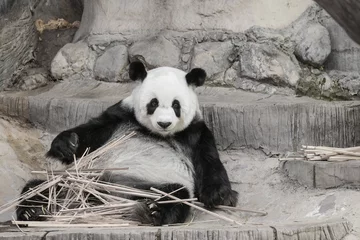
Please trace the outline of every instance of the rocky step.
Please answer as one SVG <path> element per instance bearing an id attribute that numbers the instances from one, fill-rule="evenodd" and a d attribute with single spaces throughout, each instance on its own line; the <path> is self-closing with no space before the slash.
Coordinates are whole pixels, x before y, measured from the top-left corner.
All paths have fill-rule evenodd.
<path id="1" fill-rule="evenodd" d="M 4 239 L 11 240 L 35 240 L 60 239 L 64 240 L 77 239 L 111 239 L 126 239 L 149 240 L 161 239 L 164 240 L 176 240 L 180 239 L 219 240 L 231 239 L 236 240 L 321 240 L 325 239 L 334 240 L 340 240 L 349 235 L 352 227 L 349 222 L 342 220 L 335 220 L 325 223 L 316 222 L 318 223 L 297 224 L 278 226 L 253 226 L 223 227 L 216 226 L 208 227 L 182 227 L 178 228 L 172 227 L 164 227 L 118 228 L 97 228 L 93 229 L 85 228 L 71 229 L 41 228 L 23 228 L 21 233 L 17 228 L 0 227 L 0 240 Z"/>
<path id="2" fill-rule="evenodd" d="M 326 189 L 338 187 L 360 187 L 360 161 L 332 162 L 313 161 L 299 160 L 290 160 L 288 161 L 284 161 L 280 164 L 281 168 L 291 179 L 295 180 L 301 184 L 308 187 L 313 188 L 322 188 Z"/>
<path id="3" fill-rule="evenodd" d="M 257 149 L 261 148 L 272 153 L 297 150 L 302 144 L 313 145 L 322 145 L 338 147 L 348 147 L 360 144 L 360 123 L 360 106 L 358 101 L 342 101 L 330 102 L 312 99 L 307 97 L 301 97 L 263 94 L 246 92 L 229 88 L 209 87 L 202 87 L 197 90 L 205 120 L 214 133 L 220 149 L 236 149 L 244 146 Z M 82 123 L 99 114 L 110 105 L 129 95 L 133 88 L 133 84 L 125 84 L 88 81 L 66 81 L 58 83 L 36 90 L 25 92 L 0 92 L 0 113 L 11 116 L 24 118 L 50 132 L 55 133 Z"/>

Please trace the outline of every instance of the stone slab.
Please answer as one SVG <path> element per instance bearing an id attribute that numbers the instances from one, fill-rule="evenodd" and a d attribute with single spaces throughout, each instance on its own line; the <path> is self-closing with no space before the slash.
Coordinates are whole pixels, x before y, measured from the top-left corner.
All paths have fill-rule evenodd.
<path id="1" fill-rule="evenodd" d="M 360 161 L 332 162 L 313 161 L 295 160 L 285 161 L 280 164 L 281 168 L 291 179 L 296 181 L 305 186 L 325 189 L 346 186 L 354 187 L 355 186 L 360 186 Z"/>
<path id="2" fill-rule="evenodd" d="M 206 227 L 185 226 L 175 227 L 134 227 L 130 228 L 126 227 L 122 228 L 93 228 L 65 229 L 53 228 L 49 229 L 35 228 L 23 228 L 23 233 L 15 228 L 9 228 L 2 232 L 0 239 L 18 240 L 38 239 L 55 240 L 88 239 L 108 239 L 112 240 L 119 239 L 150 240 L 184 240 L 188 239 L 205 240 L 224 240 L 228 239 L 235 240 L 319 240 L 327 239 L 332 240 L 338 240 L 342 239 L 351 232 L 352 228 L 351 224 L 345 220 L 332 220 L 328 222 L 316 222 L 305 224 L 297 224 L 278 226 L 240 226 L 236 227 L 216 226 L 215 227 L 210 224 Z"/>
<path id="3" fill-rule="evenodd" d="M 292 225 L 281 227 L 275 227 L 277 235 L 277 240 L 307 240 L 324 239 L 329 240 L 342 239 L 348 235 L 351 231 L 352 227 L 350 223 L 346 222 L 336 221 L 331 221 L 324 223 L 319 223 L 312 225 L 309 223 L 304 224 Z"/>
<path id="4" fill-rule="evenodd" d="M 205 120 L 214 133 L 220 149 L 236 149 L 244 146 L 257 149 L 262 148 L 269 152 L 295 151 L 302 145 L 322 145 L 338 147 L 347 147 L 360 145 L 360 135 L 355 133 L 360 132 L 360 105 L 358 101 L 347 101 L 329 102 L 317 100 L 306 97 L 300 97 L 276 95 L 258 94 L 228 88 L 210 87 L 202 87 L 197 90 Z M 102 83 L 91 81 L 65 81 L 36 90 L 25 92 L 0 92 L 0 113 L 11 116 L 24 118 L 50 132 L 55 133 L 82 123 L 92 117 L 96 116 L 109 106 L 130 94 L 134 84 Z"/>
<path id="5" fill-rule="evenodd" d="M 307 161 L 297 160 L 295 161 L 284 161 L 280 162 L 280 166 L 283 171 L 287 174 L 289 178 L 298 182 L 303 185 L 310 187 L 314 187 L 316 186 L 315 177 L 315 167 L 316 163 L 315 162 Z"/>

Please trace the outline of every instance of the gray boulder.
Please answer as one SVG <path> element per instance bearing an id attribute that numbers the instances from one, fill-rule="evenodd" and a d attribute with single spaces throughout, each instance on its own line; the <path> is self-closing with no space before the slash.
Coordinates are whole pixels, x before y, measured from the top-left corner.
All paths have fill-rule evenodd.
<path id="1" fill-rule="evenodd" d="M 135 43 L 129 48 L 129 52 L 130 58 L 132 58 L 138 55 L 142 56 L 145 59 L 146 63 L 152 67 L 166 66 L 175 67 L 179 67 L 180 63 L 180 49 L 172 42 L 167 39 L 163 36 L 158 37 L 154 37 L 150 39 L 146 39 Z"/>
<path id="2" fill-rule="evenodd" d="M 327 29 L 323 26 L 317 23 L 315 23 L 304 27 L 303 29 L 296 34 L 293 35 L 293 39 L 295 43 L 295 55 L 303 61 L 303 62 L 318 66 L 322 65 L 324 63 L 331 52 L 331 43 L 329 33 Z"/>
<path id="3" fill-rule="evenodd" d="M 193 68 L 198 67 L 206 69 L 208 77 L 210 78 L 216 74 L 223 72 L 231 66 L 231 62 L 228 59 L 233 50 L 233 44 L 229 41 L 224 42 L 207 42 L 201 43 L 196 45 L 194 49 L 194 55 L 191 66 Z"/>
<path id="4" fill-rule="evenodd" d="M 105 51 L 96 61 L 94 71 L 94 75 L 96 79 L 111 82 L 115 82 L 121 80 L 120 75 L 128 63 L 128 55 L 126 46 L 122 45 L 118 45 L 110 48 Z"/>
<path id="5" fill-rule="evenodd" d="M 353 96 L 360 96 L 360 74 L 357 72 L 348 72 L 332 70 L 328 72 L 329 75 L 332 80 L 337 82 L 339 86 Z"/>
<path id="6" fill-rule="evenodd" d="M 56 55 L 53 60 L 51 64 L 51 72 L 54 77 L 58 79 L 63 79 L 67 78 L 76 79 L 80 79 L 92 76 L 96 57 L 96 53 L 91 50 L 85 42 L 79 42 L 75 43 L 69 43 L 64 46 Z"/>
<path id="7" fill-rule="evenodd" d="M 240 76 L 242 77 L 260 81 L 270 83 L 277 85 L 283 85 L 296 86 L 296 85 L 300 78 L 300 72 L 301 70 L 294 56 L 291 57 L 278 49 L 274 45 L 270 43 L 264 44 L 260 44 L 248 42 L 242 46 L 239 50 L 239 58 Z"/>

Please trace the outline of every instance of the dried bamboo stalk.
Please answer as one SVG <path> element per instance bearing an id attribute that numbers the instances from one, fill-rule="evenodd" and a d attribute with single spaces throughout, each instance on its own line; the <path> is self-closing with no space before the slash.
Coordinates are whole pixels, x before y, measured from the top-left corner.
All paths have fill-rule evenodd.
<path id="1" fill-rule="evenodd" d="M 216 217 L 234 224 L 240 225 L 244 225 L 243 224 L 236 221 L 227 217 L 210 211 L 200 207 L 194 204 L 187 202 L 183 202 L 183 203 L 196 209 L 204 212 Z M 149 188 L 153 191 L 173 199 L 176 200 L 182 200 L 178 198 L 162 191 L 157 189 L 153 187 Z"/>

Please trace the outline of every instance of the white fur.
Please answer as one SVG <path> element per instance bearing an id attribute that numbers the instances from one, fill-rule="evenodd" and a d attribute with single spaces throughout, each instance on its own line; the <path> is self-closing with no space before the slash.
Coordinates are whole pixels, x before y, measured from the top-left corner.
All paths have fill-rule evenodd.
<path id="1" fill-rule="evenodd" d="M 170 135 L 183 130 L 188 126 L 195 117 L 201 118 L 198 99 L 194 90 L 194 87 L 188 85 L 185 78 L 186 72 L 170 67 L 158 67 L 147 72 L 147 76 L 140 85 L 135 88 L 132 93 L 131 96 L 124 100 L 124 103 L 134 108 L 136 118 L 139 122 L 150 130 L 164 136 Z M 153 98 L 157 98 L 160 104 L 152 115 L 148 115 L 147 112 L 146 106 Z M 172 107 L 172 104 L 175 99 L 179 101 L 181 106 L 181 111 L 180 118 L 177 117 Z M 171 125 L 165 130 L 158 126 L 157 122 L 171 122 Z"/>
<path id="2" fill-rule="evenodd" d="M 191 197 L 193 196 L 194 186 L 193 174 L 194 170 L 191 160 L 186 151 L 186 149 L 182 149 L 174 143 L 170 143 L 160 140 L 156 140 L 150 136 L 146 136 L 138 132 L 135 126 L 130 123 L 119 128 L 112 138 L 125 135 L 133 131 L 137 132 L 135 136 L 113 148 L 104 154 L 97 158 L 94 164 L 93 168 L 105 168 L 128 167 L 128 170 L 110 172 L 112 181 L 122 183 L 130 179 L 135 179 L 140 182 L 146 182 L 155 184 L 174 183 L 181 184 L 189 190 Z"/>

